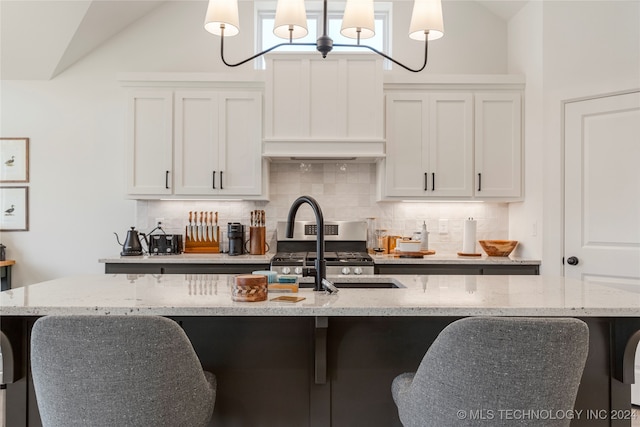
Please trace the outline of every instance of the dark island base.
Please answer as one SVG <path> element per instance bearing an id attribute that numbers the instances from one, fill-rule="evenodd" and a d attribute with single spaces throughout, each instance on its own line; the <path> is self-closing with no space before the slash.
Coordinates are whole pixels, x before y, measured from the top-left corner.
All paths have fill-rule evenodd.
<path id="1" fill-rule="evenodd" d="M 449 317 L 242 317 L 220 318 L 176 317 L 188 334 L 205 369 L 216 374 L 218 381 L 218 392 L 212 426 L 355 426 L 384 427 L 401 426 L 390 392 L 391 381 L 398 374 L 416 369 L 429 346 L 442 328 L 457 318 Z M 639 328 L 637 319 L 587 318 L 590 331 L 590 351 L 576 403 L 576 410 L 583 410 L 581 417 L 572 421 L 572 426 L 631 426 L 630 417 L 625 417 L 623 411 L 631 411 L 630 387 L 613 378 L 617 369 L 621 368 L 618 355 L 620 347 Z M 7 426 L 41 426 L 30 380 L 23 379 L 7 386 Z M 2 330 L 13 340 L 15 353 L 22 362 L 22 372 L 26 372 L 27 340 L 34 318 L 2 317 Z"/>

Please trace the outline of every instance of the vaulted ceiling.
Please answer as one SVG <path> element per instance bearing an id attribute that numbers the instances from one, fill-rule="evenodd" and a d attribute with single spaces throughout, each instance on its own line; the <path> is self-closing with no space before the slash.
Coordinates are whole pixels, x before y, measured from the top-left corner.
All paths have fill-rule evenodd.
<path id="1" fill-rule="evenodd" d="M 110 38 L 150 12 L 165 2 L 148 0 L 0 0 L 0 78 L 8 80 L 47 80 L 56 76 Z M 525 4 L 527 0 L 476 0 L 495 14 L 507 21 Z"/>

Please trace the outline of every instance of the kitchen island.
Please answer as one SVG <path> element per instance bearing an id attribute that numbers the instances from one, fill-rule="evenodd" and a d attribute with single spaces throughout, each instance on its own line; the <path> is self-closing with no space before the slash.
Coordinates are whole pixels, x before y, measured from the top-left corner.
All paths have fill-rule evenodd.
<path id="1" fill-rule="evenodd" d="M 590 350 L 575 409 L 591 412 L 573 420 L 572 426 L 631 426 L 630 384 L 633 380 L 633 358 L 640 328 L 640 290 L 615 283 L 591 283 L 540 276 L 485 276 L 425 275 L 372 276 L 365 278 L 370 282 L 383 281 L 398 284 L 396 289 L 342 289 L 334 296 L 302 288 L 298 294 L 305 300 L 297 303 L 275 302 L 240 303 L 231 301 L 229 285 L 233 275 L 131 275 L 96 275 L 65 278 L 6 291 L 0 294 L 1 326 L 12 345 L 14 383 L 7 384 L 7 407 L 12 426 L 39 425 L 33 392 L 27 377 L 28 339 L 31 326 L 37 317 L 54 314 L 135 314 L 168 316 L 181 323 L 191 340 L 204 366 L 218 376 L 218 396 L 213 425 L 400 426 L 390 392 L 391 379 L 402 372 L 415 370 L 431 342 L 446 325 L 459 318 L 469 316 L 566 316 L 584 319 L 590 328 Z M 356 280 L 351 277 L 335 277 L 335 281 L 346 282 Z"/>

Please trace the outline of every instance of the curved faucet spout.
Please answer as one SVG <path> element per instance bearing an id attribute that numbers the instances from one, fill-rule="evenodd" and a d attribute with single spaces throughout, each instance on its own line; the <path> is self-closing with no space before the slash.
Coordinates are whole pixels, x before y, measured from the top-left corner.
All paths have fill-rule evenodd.
<path id="1" fill-rule="evenodd" d="M 286 234 L 288 238 L 292 238 L 294 233 L 295 219 L 298 210 L 301 205 L 306 203 L 310 205 L 314 212 L 316 220 L 316 240 L 315 281 L 315 291 L 323 291 L 323 280 L 326 279 L 326 262 L 324 254 L 324 246 L 325 242 L 324 235 L 324 220 L 322 211 L 317 201 L 313 198 L 309 196 L 301 196 L 292 203 L 288 214 Z"/>

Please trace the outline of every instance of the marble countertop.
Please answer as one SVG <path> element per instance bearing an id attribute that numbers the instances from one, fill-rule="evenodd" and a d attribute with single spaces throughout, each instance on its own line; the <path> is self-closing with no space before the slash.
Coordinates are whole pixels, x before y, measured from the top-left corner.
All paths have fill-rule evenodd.
<path id="1" fill-rule="evenodd" d="M 306 298 L 298 303 L 275 302 L 270 299 L 284 294 L 271 292 L 267 301 L 250 303 L 232 301 L 230 291 L 233 275 L 89 275 L 63 278 L 0 292 L 0 316 L 33 316 L 56 314 L 141 314 L 171 316 L 485 316 L 640 317 L 640 289 L 633 286 L 602 282 L 585 282 L 559 277 L 533 276 L 469 276 L 429 275 L 363 276 L 368 281 L 395 281 L 403 287 L 398 289 L 343 289 L 333 295 L 302 288 L 297 295 Z M 330 279 L 346 282 L 355 280 L 348 276 L 338 276 Z"/>
<path id="2" fill-rule="evenodd" d="M 139 263 L 158 264 L 243 264 L 262 263 L 269 264 L 274 253 L 268 253 L 264 255 L 246 255 L 230 256 L 226 254 L 190 254 L 168 255 L 119 256 L 99 259 L 99 263 L 135 264 Z M 489 257 L 485 255 L 475 257 L 461 256 L 454 254 L 436 254 L 434 255 L 426 255 L 421 258 L 399 258 L 392 255 L 372 255 L 375 264 L 381 264 L 464 264 L 525 265 L 541 265 L 540 260 L 527 259 L 512 257 Z"/>
<path id="3" fill-rule="evenodd" d="M 247 254 L 243 255 L 231 256 L 227 254 L 187 254 L 165 255 L 120 256 L 108 258 L 102 258 L 98 260 L 101 263 L 111 263 L 134 264 L 140 263 L 157 264 L 249 264 L 258 263 L 269 264 L 274 253 L 268 253 L 264 255 L 251 255 Z"/>
<path id="4" fill-rule="evenodd" d="M 538 260 L 510 257 L 490 257 L 485 255 L 477 256 L 459 256 L 456 254 L 437 254 L 431 255 L 425 255 L 420 258 L 400 258 L 393 255 L 373 255 L 374 264 L 439 264 L 471 265 L 480 264 L 484 265 L 488 264 L 497 265 L 540 265 L 542 261 Z"/>

